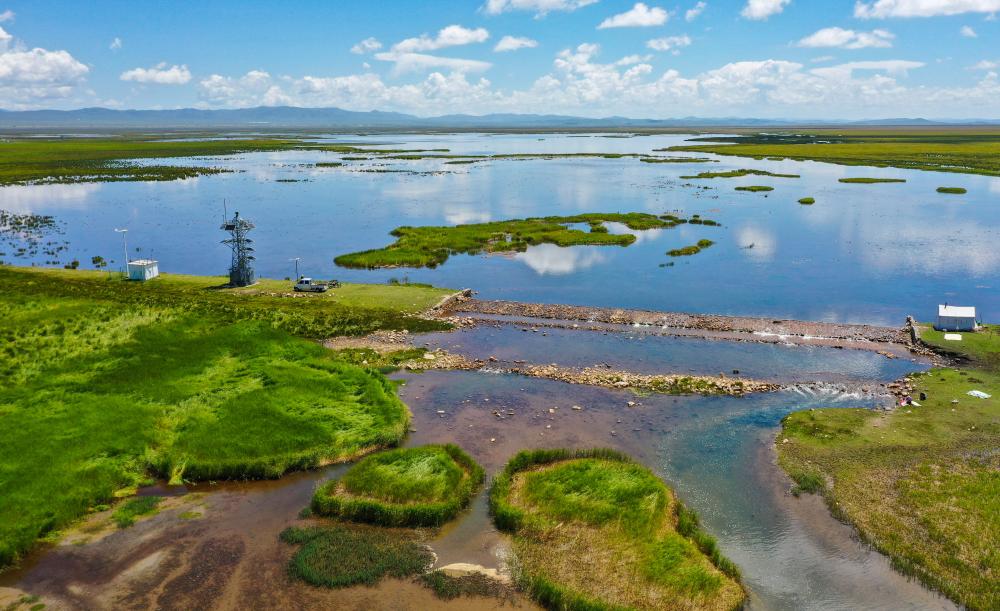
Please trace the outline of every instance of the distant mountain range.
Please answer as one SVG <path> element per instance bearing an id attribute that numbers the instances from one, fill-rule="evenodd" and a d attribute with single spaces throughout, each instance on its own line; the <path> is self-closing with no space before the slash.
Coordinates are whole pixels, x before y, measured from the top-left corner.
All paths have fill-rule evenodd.
<path id="1" fill-rule="evenodd" d="M 264 106 L 255 108 L 233 109 L 118 110 L 98 107 L 64 111 L 60 110 L 0 111 L 0 129 L 176 128 L 225 128 L 244 129 L 305 128 L 328 129 L 492 129 L 668 128 L 832 126 L 897 126 L 1000 125 L 1000 120 L 933 121 L 921 118 L 896 118 L 858 121 L 790 120 L 729 117 L 718 118 L 688 117 L 672 119 L 636 119 L 621 117 L 590 118 L 561 115 L 507 114 L 467 115 L 463 114 L 423 117 L 400 113 L 376 111 L 362 112 L 333 108 L 308 108 L 281 106 Z"/>

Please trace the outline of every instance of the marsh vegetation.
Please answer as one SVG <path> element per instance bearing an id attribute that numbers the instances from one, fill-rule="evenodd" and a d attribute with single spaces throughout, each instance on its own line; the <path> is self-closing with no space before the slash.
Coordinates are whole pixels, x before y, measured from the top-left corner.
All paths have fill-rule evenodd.
<path id="1" fill-rule="evenodd" d="M 848 177 L 838 179 L 838 182 L 846 184 L 868 184 L 891 183 L 905 183 L 906 179 L 886 178 L 862 177 Z"/>
<path id="2" fill-rule="evenodd" d="M 767 192 L 775 190 L 771 186 L 752 185 L 748 186 L 738 186 L 734 188 L 738 191 L 759 192 Z"/>

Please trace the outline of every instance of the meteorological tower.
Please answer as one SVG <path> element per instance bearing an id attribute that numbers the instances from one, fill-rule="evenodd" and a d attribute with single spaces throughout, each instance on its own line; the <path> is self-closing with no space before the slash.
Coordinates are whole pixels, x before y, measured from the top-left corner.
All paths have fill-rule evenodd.
<path id="1" fill-rule="evenodd" d="M 237 287 L 248 286 L 255 283 L 255 276 L 252 264 L 255 258 L 253 254 L 254 250 L 252 246 L 253 241 L 246 236 L 255 226 L 252 221 L 240 218 L 238 210 L 234 217 L 221 225 L 221 229 L 230 233 L 231 238 L 221 241 L 232 249 L 232 258 L 229 270 L 229 285 Z"/>

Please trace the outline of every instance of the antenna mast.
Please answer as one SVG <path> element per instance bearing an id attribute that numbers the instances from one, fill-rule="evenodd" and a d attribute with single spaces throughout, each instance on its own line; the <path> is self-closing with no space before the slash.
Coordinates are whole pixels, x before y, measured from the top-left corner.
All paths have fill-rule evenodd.
<path id="1" fill-rule="evenodd" d="M 248 286 L 255 283 L 255 274 L 251 263 L 255 260 L 254 254 L 253 241 L 247 237 L 248 232 L 255 228 L 254 222 L 240 218 L 238 210 L 232 219 L 224 222 L 220 228 L 230 233 L 231 237 L 221 242 L 232 249 L 232 258 L 229 270 L 229 285 L 237 287 Z"/>

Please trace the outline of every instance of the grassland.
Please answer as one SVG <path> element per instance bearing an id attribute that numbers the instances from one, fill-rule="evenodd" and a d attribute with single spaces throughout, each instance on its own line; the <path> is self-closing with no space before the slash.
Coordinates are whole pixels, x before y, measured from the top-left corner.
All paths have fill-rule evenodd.
<path id="1" fill-rule="evenodd" d="M 482 485 L 484 473 L 481 467 L 457 446 L 449 444 L 396 449 L 368 456 L 357 463 L 339 480 L 331 480 L 318 488 L 312 502 L 312 509 L 317 514 L 352 521 L 394 527 L 439 526 L 452 519 L 466 506 L 474 493 Z"/>
<path id="2" fill-rule="evenodd" d="M 847 177 L 838 179 L 838 182 L 846 184 L 869 184 L 892 183 L 906 183 L 905 179 L 886 178 L 864 177 Z"/>
<path id="3" fill-rule="evenodd" d="M 670 151 L 681 151 L 699 154 L 712 153 L 762 159 L 766 158 L 808 160 L 854 166 L 893 167 L 905 169 L 1000 176 L 1000 132 L 993 130 L 976 133 L 965 131 L 924 131 L 916 130 L 874 131 L 856 130 L 852 131 L 818 130 L 810 133 L 782 134 L 760 134 L 730 137 L 711 137 L 695 139 L 712 144 L 693 144 L 671 147 Z"/>
<path id="4" fill-rule="evenodd" d="M 951 341 L 943 339 L 945 332 L 935 330 L 930 324 L 920 325 L 919 333 L 921 341 L 936 349 L 961 356 L 969 360 L 973 366 L 994 371 L 1000 371 L 1000 325 L 983 325 L 981 329 L 974 333 L 960 333 L 962 339 L 958 341 Z"/>
<path id="5" fill-rule="evenodd" d="M 696 519 L 675 499 L 669 489 L 648 470 L 620 454 L 607 450 L 578 451 L 538 450 L 518 453 L 495 479 L 490 495 L 490 508 L 498 528 L 512 533 L 518 582 L 543 606 L 554 609 L 737 609 L 745 599 L 736 568 L 719 554 L 713 539 L 699 530 Z"/>
<path id="6" fill-rule="evenodd" d="M 964 194 L 968 192 L 965 188 L 957 187 L 939 187 L 935 190 L 939 193 L 946 194 Z"/>
<path id="7" fill-rule="evenodd" d="M 762 176 L 786 178 L 799 178 L 801 175 L 793 174 L 787 174 L 773 173 L 765 170 L 743 169 L 717 172 L 702 172 L 696 175 L 680 176 L 683 179 L 703 179 L 726 178 L 738 178 L 752 175 L 757 176 Z"/>
<path id="8" fill-rule="evenodd" d="M 289 574 L 313 585 L 338 588 L 362 584 L 373 585 L 386 576 L 401 578 L 422 574 L 434 561 L 434 554 L 410 533 L 396 532 L 382 529 L 361 527 L 334 526 L 328 527 L 289 528 L 282 532 L 281 538 L 285 543 L 301 546 L 294 555 L 289 566 Z"/>
<path id="9" fill-rule="evenodd" d="M 562 246 L 583 245 L 607 245 L 626 246 L 637 240 L 633 234 L 613 234 L 601 229 L 606 222 L 621 223 L 633 230 L 674 227 L 689 220 L 667 215 L 661 217 L 645 213 L 596 213 L 568 216 L 555 216 L 452 226 L 418 227 L 398 227 L 390 233 L 398 239 L 395 243 L 383 248 L 341 255 L 334 260 L 337 265 L 354 268 L 407 267 L 435 267 L 446 262 L 450 255 L 458 253 L 475 254 L 483 252 L 514 252 L 526 250 L 528 246 L 546 243 Z M 589 224 L 590 231 L 569 228 L 568 224 L 585 224 Z M 699 219 L 700 224 L 710 224 L 706 220 Z"/>
<path id="10" fill-rule="evenodd" d="M 397 442 L 405 433 L 409 410 L 396 398 L 394 386 L 374 370 L 341 361 L 318 344 L 294 336 L 322 337 L 335 334 L 365 333 L 380 328 L 435 328 L 408 313 L 438 297 L 439 292 L 402 286 L 343 291 L 333 298 L 293 298 L 218 289 L 219 279 L 169 276 L 145 283 L 128 283 L 106 273 L 0 267 L 0 567 L 12 563 L 40 538 L 60 528 L 97 505 L 128 494 L 152 477 L 198 479 L 274 477 L 286 471 L 350 457 Z M 354 304 L 376 301 L 376 294 L 395 295 L 394 308 L 371 309 Z"/>
<path id="11" fill-rule="evenodd" d="M 994 368 L 969 370 L 939 369 L 912 376 L 919 405 L 901 407 L 888 414 L 864 409 L 826 409 L 797 412 L 785 417 L 777 445 L 780 463 L 796 482 L 798 490 L 823 494 L 834 514 L 854 524 L 863 538 L 889 557 L 894 566 L 970 609 L 1000 609 L 1000 452 L 1000 376 L 996 367 L 997 343 L 988 348 L 979 342 L 963 342 L 966 351 Z M 982 400 L 965 394 L 970 390 L 980 390 L 994 396 Z M 937 341 L 925 333 L 926 342 Z"/>

